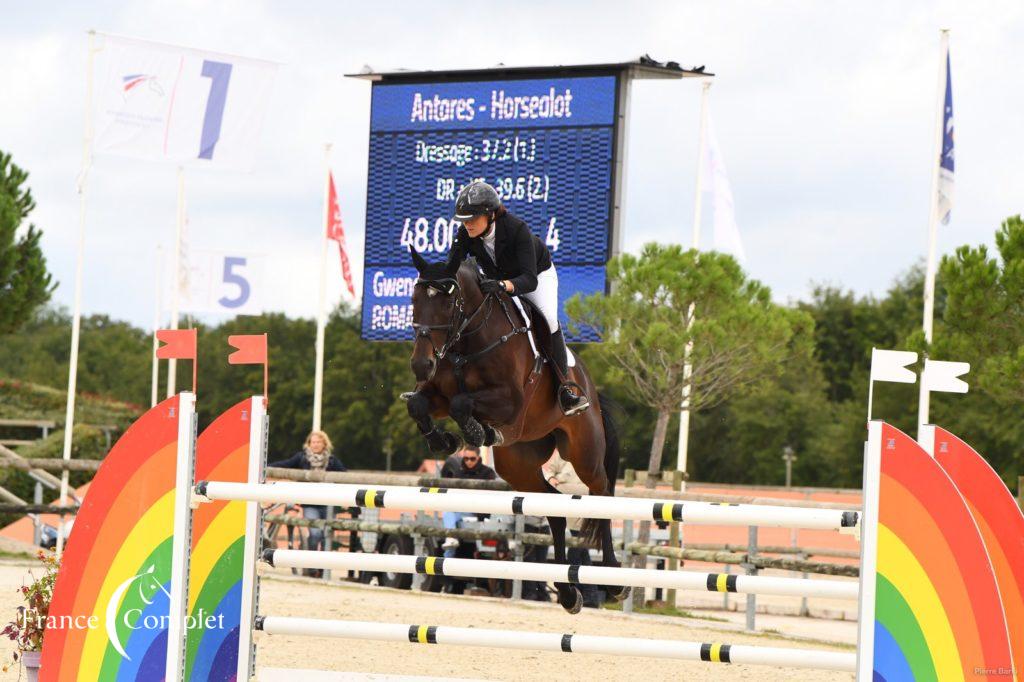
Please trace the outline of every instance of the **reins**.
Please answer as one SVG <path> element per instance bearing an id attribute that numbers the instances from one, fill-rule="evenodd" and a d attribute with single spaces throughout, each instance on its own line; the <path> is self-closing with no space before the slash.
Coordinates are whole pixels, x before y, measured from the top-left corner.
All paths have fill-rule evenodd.
<path id="1" fill-rule="evenodd" d="M 430 341 L 432 353 L 435 361 L 427 380 L 432 379 L 441 361 L 447 356 L 452 365 L 454 374 L 458 382 L 460 391 L 466 392 L 464 369 L 466 365 L 482 357 L 511 340 L 515 335 L 528 333 L 528 326 L 517 326 L 508 308 L 507 302 L 496 292 L 485 294 L 483 302 L 468 316 L 465 311 L 465 299 L 459 282 L 454 277 L 437 280 L 425 280 L 421 278 L 417 280 L 415 286 L 428 286 L 449 295 L 455 294 L 455 310 L 447 324 L 433 325 L 413 323 L 416 339 L 426 338 Z M 479 332 L 485 328 L 492 314 L 494 300 L 498 301 L 512 330 L 479 350 L 471 353 L 458 353 L 454 349 L 459 342 Z M 439 349 L 435 346 L 431 331 L 446 331 L 445 340 Z M 483 318 L 477 326 L 470 330 L 465 331 L 482 310 L 484 314 Z"/>

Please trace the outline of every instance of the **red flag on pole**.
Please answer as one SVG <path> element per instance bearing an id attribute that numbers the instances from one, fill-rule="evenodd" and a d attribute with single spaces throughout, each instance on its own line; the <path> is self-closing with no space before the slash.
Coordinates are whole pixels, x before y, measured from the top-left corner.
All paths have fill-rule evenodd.
<path id="1" fill-rule="evenodd" d="M 257 335 L 230 335 L 227 342 L 237 350 L 228 357 L 229 364 L 267 364 L 267 335 L 262 333 Z"/>
<path id="2" fill-rule="evenodd" d="M 182 330 L 160 330 L 156 332 L 157 339 L 165 344 L 156 350 L 157 359 L 188 359 L 195 360 L 197 355 L 197 329 L 184 329 Z"/>
<path id="3" fill-rule="evenodd" d="M 264 404 L 267 404 L 269 385 L 269 369 L 267 345 L 267 333 L 251 335 L 229 335 L 228 344 L 237 350 L 228 356 L 228 364 L 262 364 L 264 368 Z"/>
<path id="4" fill-rule="evenodd" d="M 157 340 L 166 344 L 156 349 L 156 358 L 161 359 L 185 359 L 192 360 L 193 377 L 192 388 L 194 394 L 197 390 L 197 330 L 193 328 L 180 330 L 176 329 L 156 331 Z"/>
<path id="5" fill-rule="evenodd" d="M 342 273 L 348 290 L 351 296 L 355 296 L 354 286 L 352 277 L 345 236 L 332 173 L 329 172 L 328 221 L 326 228 L 328 238 L 338 242 Z"/>

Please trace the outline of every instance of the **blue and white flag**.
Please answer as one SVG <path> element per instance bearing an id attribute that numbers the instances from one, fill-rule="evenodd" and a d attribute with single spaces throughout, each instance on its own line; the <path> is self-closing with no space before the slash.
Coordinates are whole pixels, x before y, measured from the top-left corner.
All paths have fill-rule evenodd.
<path id="1" fill-rule="evenodd" d="M 938 178 L 936 199 L 937 205 L 937 215 L 943 224 L 948 224 L 953 204 L 954 176 L 954 126 L 952 92 L 949 53 L 947 48 L 945 64 L 945 86 L 943 104 L 943 126 Z"/>
<path id="2" fill-rule="evenodd" d="M 95 92 L 93 98 L 94 152 L 169 162 L 179 165 L 196 165 L 247 170 L 253 166 L 264 115 L 271 100 L 276 63 L 120 37 L 98 34 L 95 70 Z"/>

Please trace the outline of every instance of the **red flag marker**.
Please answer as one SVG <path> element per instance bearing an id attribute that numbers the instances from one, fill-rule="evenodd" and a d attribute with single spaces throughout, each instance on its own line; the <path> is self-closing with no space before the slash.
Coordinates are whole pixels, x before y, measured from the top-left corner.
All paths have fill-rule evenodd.
<path id="1" fill-rule="evenodd" d="M 328 223 L 326 228 L 327 238 L 338 242 L 342 273 L 349 293 L 354 298 L 355 294 L 344 230 L 341 218 L 335 186 L 332 175 L 329 171 L 328 213 L 327 217 Z"/>
<path id="2" fill-rule="evenodd" d="M 230 335 L 227 342 L 237 350 L 230 355 L 228 359 L 229 364 L 267 364 L 267 334 L 257 335 Z"/>
<path id="3" fill-rule="evenodd" d="M 192 360 L 193 377 L 192 390 L 195 394 L 197 386 L 197 329 L 185 329 L 157 330 L 156 334 L 157 340 L 166 344 L 157 348 L 155 356 L 159 359 L 185 359 Z"/>
<path id="4" fill-rule="evenodd" d="M 267 345 L 267 333 L 251 335 L 229 335 L 228 340 L 229 345 L 236 349 L 228 358 L 229 364 L 262 364 L 264 368 L 264 400 L 266 405 L 268 400 L 269 368 Z"/>

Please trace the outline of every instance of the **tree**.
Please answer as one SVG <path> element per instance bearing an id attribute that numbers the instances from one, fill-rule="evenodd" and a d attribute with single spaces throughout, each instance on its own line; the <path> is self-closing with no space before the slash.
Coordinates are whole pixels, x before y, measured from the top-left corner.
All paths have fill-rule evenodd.
<path id="1" fill-rule="evenodd" d="M 970 393 L 945 399 L 933 394 L 935 423 L 947 424 L 979 449 L 1008 482 L 1024 469 L 1021 445 L 1024 440 L 1024 291 L 1024 222 L 1018 214 L 1005 220 L 995 235 L 997 255 L 991 255 L 986 246 L 962 246 L 941 262 L 940 275 L 945 293 L 945 309 L 936 326 L 932 357 L 971 362 Z"/>
<path id="2" fill-rule="evenodd" d="M 612 293 L 572 298 L 565 307 L 574 325 L 595 328 L 604 343 L 600 350 L 612 375 L 633 399 L 658 413 L 648 461 L 649 486 L 660 470 L 669 419 L 679 408 L 683 386 L 692 381 L 690 409 L 695 412 L 713 407 L 740 389 L 777 375 L 790 352 L 790 343 L 799 329 L 809 333 L 812 322 L 806 314 L 772 304 L 769 289 L 747 277 L 732 256 L 648 243 L 639 256 L 625 254 L 612 259 L 607 268 Z M 689 359 L 693 371 L 688 379 L 684 371 L 690 341 L 694 344 Z M 692 325 L 686 322 L 693 303 L 697 307 Z"/>
<path id="3" fill-rule="evenodd" d="M 41 233 L 32 223 L 19 235 L 23 222 L 34 208 L 35 203 L 28 188 L 23 186 L 28 176 L 26 172 L 12 163 L 10 155 L 0 152 L 0 334 L 9 334 L 17 330 L 32 314 L 40 306 L 48 301 L 55 286 L 49 273 L 39 243 Z"/>

